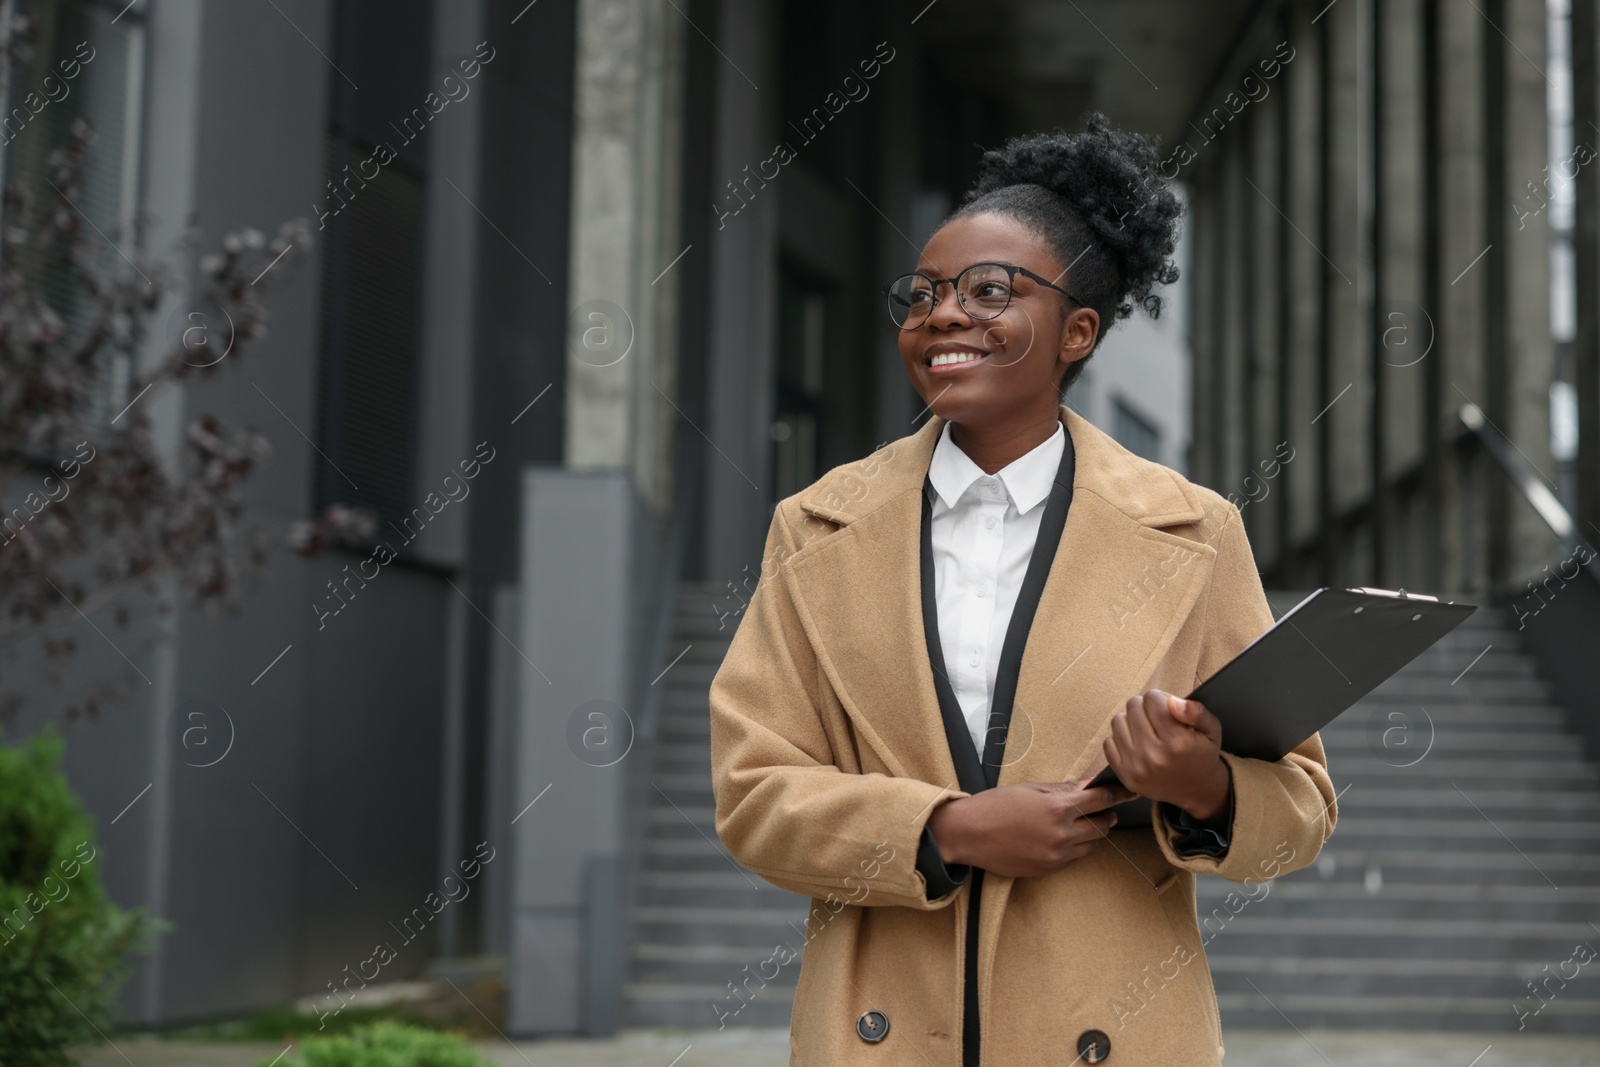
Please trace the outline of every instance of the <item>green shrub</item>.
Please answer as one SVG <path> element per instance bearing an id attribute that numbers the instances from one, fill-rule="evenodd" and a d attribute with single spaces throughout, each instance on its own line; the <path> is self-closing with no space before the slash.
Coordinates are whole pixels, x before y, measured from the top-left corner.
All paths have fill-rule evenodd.
<path id="1" fill-rule="evenodd" d="M 389 1022 L 379 1022 L 354 1030 L 346 1035 L 309 1038 L 299 1049 L 300 1060 L 289 1058 L 282 1061 L 280 1067 L 493 1067 L 490 1063 L 457 1037 L 423 1028 Z M 264 1057 L 255 1067 L 268 1067 L 273 1061 Z"/>
<path id="2" fill-rule="evenodd" d="M 100 882 L 98 853 L 92 843 L 92 826 L 78 799 L 57 767 L 63 746 L 60 737 L 52 727 L 20 747 L 0 745 L 0 1063 L 12 1067 L 58 1067 L 71 1063 L 66 1046 L 99 1040 L 95 1029 L 110 1026 L 127 953 L 146 950 L 148 939 L 166 924 L 147 920 L 141 908 L 123 912 L 107 899 Z"/>

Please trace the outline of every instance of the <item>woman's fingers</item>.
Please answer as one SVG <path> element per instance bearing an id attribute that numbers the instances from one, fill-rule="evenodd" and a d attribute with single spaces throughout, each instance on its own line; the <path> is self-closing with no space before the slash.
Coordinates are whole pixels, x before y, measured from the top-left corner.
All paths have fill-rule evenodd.
<path id="1" fill-rule="evenodd" d="M 1199 732 L 1214 741 L 1220 746 L 1222 734 L 1222 729 L 1220 721 L 1211 711 L 1197 701 L 1190 700 L 1186 702 L 1190 725 Z"/>
<path id="2" fill-rule="evenodd" d="M 1103 839 L 1115 825 L 1117 817 L 1115 812 L 1108 810 L 1085 816 L 1081 821 L 1093 829 L 1096 833 L 1097 837 Z"/>
<path id="3" fill-rule="evenodd" d="M 1119 713 L 1112 721 L 1111 739 L 1114 743 L 1120 761 L 1116 766 L 1118 777 L 1127 786 L 1137 792 L 1144 792 L 1146 770 L 1153 745 L 1147 739 L 1137 734 L 1130 715 Z"/>
<path id="4" fill-rule="evenodd" d="M 1174 721 L 1169 702 L 1169 695 L 1159 690 L 1148 690 L 1139 702 L 1141 724 L 1148 732 L 1148 737 L 1152 742 L 1163 745 L 1169 745 L 1179 735 L 1178 731 L 1184 725 Z"/>
<path id="5" fill-rule="evenodd" d="M 1139 750 L 1139 745 L 1135 738 L 1129 713 L 1124 712 L 1114 716 L 1111 725 L 1111 736 L 1124 760 L 1128 759 Z"/>

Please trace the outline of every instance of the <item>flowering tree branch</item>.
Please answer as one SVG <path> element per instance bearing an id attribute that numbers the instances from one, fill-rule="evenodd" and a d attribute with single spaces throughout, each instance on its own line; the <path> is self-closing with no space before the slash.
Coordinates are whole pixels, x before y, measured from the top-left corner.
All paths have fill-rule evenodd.
<path id="1" fill-rule="evenodd" d="M 360 544 L 377 529 L 371 510 L 338 505 L 273 537 L 242 526 L 246 484 L 271 447 L 263 434 L 204 413 L 192 417 L 174 448 L 160 449 L 151 433 L 152 402 L 174 385 L 200 385 L 246 356 L 267 333 L 266 293 L 287 283 L 312 252 L 313 238 L 305 219 L 286 222 L 272 241 L 252 229 L 227 235 L 220 251 L 201 257 L 190 301 L 198 310 L 152 341 L 151 317 L 180 279 L 176 266 L 148 258 L 133 242 L 121 249 L 79 212 L 92 129 L 79 119 L 70 143 L 52 153 L 41 189 L 7 188 L 0 202 L 5 221 L 0 248 L 0 651 L 13 654 L 23 641 L 44 634 L 47 658 L 71 657 L 74 643 L 49 631 L 145 589 L 158 594 L 163 579 L 173 579 L 183 602 L 209 616 L 238 613 L 239 594 L 253 586 L 276 544 L 307 555 L 334 544 Z M 191 219 L 175 245 L 175 259 L 186 256 L 200 234 Z M 105 693 L 91 690 L 66 716 L 95 712 Z M 18 712 L 20 697 L 0 698 L 0 725 Z M 117 367 L 130 367 L 125 388 L 113 389 Z"/>

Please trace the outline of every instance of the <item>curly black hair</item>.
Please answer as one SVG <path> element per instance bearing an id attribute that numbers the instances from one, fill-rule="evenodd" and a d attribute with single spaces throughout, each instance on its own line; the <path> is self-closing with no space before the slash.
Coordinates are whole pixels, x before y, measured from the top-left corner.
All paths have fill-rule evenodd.
<path id="1" fill-rule="evenodd" d="M 1022 221 L 1046 240 L 1068 272 L 1062 285 L 1099 314 L 1101 325 L 1090 354 L 1113 322 L 1131 315 L 1135 301 L 1157 317 L 1163 302 L 1151 289 L 1177 280 L 1180 272 L 1170 258 L 1178 240 L 1182 203 L 1159 173 L 1158 141 L 1142 134 L 1114 129 L 1104 113 L 1090 113 L 1082 133 L 1039 133 L 1009 139 L 1002 148 L 984 152 L 978 181 L 946 221 L 979 213 L 997 213 Z M 1064 396 L 1088 358 L 1069 365 L 1059 388 Z"/>

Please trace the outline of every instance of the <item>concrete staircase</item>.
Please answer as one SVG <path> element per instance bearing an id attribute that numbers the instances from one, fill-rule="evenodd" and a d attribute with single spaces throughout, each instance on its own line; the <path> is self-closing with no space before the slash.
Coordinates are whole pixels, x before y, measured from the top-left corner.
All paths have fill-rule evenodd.
<path id="1" fill-rule="evenodd" d="M 787 1027 L 800 963 L 798 955 L 785 965 L 769 962 L 781 941 L 797 951 L 803 946 L 808 899 L 776 888 L 737 865 L 716 837 L 710 776 L 708 690 L 739 622 L 739 615 L 718 616 L 739 605 L 724 585 L 683 585 L 671 644 L 674 654 L 688 646 L 688 650 L 659 683 L 667 686 L 653 762 L 642 878 L 633 911 L 634 935 L 630 949 L 625 1024 L 696 1027 Z"/>
<path id="2" fill-rule="evenodd" d="M 1600 779 L 1522 650 L 1509 614 L 1484 610 L 1322 733 L 1340 797 L 1340 825 L 1315 865 L 1228 900 L 1244 886 L 1201 878 L 1199 909 L 1225 1027 L 1310 1027 L 1517 1031 L 1600 1034 L 1600 958 L 1582 962 L 1600 946 Z M 771 963 L 776 945 L 801 947 L 807 902 L 741 870 L 717 841 L 712 822 L 706 692 L 738 621 L 730 615 L 720 630 L 716 604 L 734 605 L 726 590 L 707 585 L 684 588 L 674 634 L 674 649 L 692 646 L 661 682 L 669 686 L 654 761 L 642 883 L 633 910 L 626 1016 L 631 1025 L 786 1026 L 799 962 Z M 1273 596 L 1278 613 L 1300 598 Z"/>
<path id="3" fill-rule="evenodd" d="M 1242 905 L 1231 884 L 1210 877 L 1199 882 L 1199 915 L 1213 916 L 1207 946 L 1225 1026 L 1517 1031 L 1600 1034 L 1600 957 L 1600 912 L 1600 778 L 1521 645 L 1511 613 L 1483 608 L 1448 637 L 1323 731 L 1330 771 L 1340 795 L 1338 828 L 1313 866 L 1274 881 L 1265 897 Z M 1277 613 L 1299 599 L 1272 597 Z"/>

